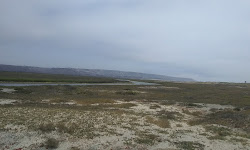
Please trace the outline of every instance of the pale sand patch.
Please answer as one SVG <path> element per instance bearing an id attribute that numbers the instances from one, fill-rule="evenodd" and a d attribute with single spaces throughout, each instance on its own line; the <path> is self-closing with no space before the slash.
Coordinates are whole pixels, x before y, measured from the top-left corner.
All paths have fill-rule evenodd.
<path id="1" fill-rule="evenodd" d="M 50 103 L 50 104 L 54 105 L 72 105 L 83 106 L 80 104 L 76 104 L 78 103 L 73 100 L 68 101 L 64 102 L 57 103 L 55 102 L 51 103 L 50 102 L 52 101 L 49 99 L 44 99 L 46 100 L 42 100 L 42 103 Z"/>
<path id="2" fill-rule="evenodd" d="M 16 91 L 15 89 L 5 88 L 4 87 L 1 91 L 6 93 L 10 93 L 10 94 Z"/>
<path id="3" fill-rule="evenodd" d="M 52 100 L 50 99 L 45 99 L 40 102 L 44 103 L 48 103 Z"/>
<path id="4" fill-rule="evenodd" d="M 74 101 L 72 100 L 68 102 L 61 102 L 60 104 L 70 105 L 74 105 L 78 104 Z"/>
<path id="5" fill-rule="evenodd" d="M 16 102 L 17 102 L 17 100 L 9 99 L 0 99 L 0 105 L 13 104 Z"/>
<path id="6" fill-rule="evenodd" d="M 235 107 L 231 105 L 225 105 L 215 104 L 211 104 L 197 103 L 193 103 L 198 105 L 202 107 L 198 108 L 194 108 L 202 111 L 210 111 L 212 109 L 224 110 L 225 109 L 234 109 Z"/>

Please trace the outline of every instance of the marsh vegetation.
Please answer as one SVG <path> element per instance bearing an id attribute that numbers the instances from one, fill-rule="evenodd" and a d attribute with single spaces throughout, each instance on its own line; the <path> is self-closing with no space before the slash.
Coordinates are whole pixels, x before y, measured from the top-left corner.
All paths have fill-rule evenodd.
<path id="1" fill-rule="evenodd" d="M 56 83 L 60 82 L 65 83 L 107 83 L 126 82 L 124 81 L 119 81 L 111 78 L 99 77 L 80 76 L 76 76 L 57 74 L 49 74 L 35 73 L 31 73 L 13 72 L 0 72 L 0 81 L 5 82 L 41 82 Z"/>

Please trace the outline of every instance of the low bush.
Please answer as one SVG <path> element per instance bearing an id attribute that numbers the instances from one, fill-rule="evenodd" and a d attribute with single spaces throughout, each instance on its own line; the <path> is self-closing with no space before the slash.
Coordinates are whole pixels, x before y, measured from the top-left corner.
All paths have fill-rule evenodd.
<path id="1" fill-rule="evenodd" d="M 59 144 L 59 141 L 53 138 L 49 138 L 48 140 L 47 138 L 46 144 L 46 148 L 50 148 L 53 149 L 58 148 Z"/>

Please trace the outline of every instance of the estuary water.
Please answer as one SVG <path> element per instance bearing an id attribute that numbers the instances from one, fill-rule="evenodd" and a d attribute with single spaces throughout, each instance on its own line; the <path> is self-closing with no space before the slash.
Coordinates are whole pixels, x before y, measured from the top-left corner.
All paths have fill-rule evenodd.
<path id="1" fill-rule="evenodd" d="M 56 86 L 61 85 L 78 86 L 88 86 L 95 85 L 93 86 L 109 85 L 125 85 L 123 86 L 128 85 L 158 85 L 154 83 L 141 82 L 137 81 L 133 81 L 127 80 L 130 82 L 124 83 L 0 83 L 0 86 L 13 87 L 31 86 Z"/>

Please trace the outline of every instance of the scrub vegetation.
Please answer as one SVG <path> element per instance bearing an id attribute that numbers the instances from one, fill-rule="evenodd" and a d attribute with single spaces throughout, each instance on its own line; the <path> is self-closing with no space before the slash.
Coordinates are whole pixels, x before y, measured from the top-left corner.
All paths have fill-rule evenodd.
<path id="1" fill-rule="evenodd" d="M 154 149 L 160 150 L 163 149 L 228 149 L 250 149 L 250 91 L 250 84 L 218 83 L 184 83 L 162 82 L 157 81 L 158 85 L 129 85 L 123 86 L 119 85 L 85 86 L 43 86 L 11 87 L 0 87 L 0 147 L 7 147 L 11 149 L 66 149 Z M 29 140 L 24 140 L 28 138 L 32 138 Z"/>

